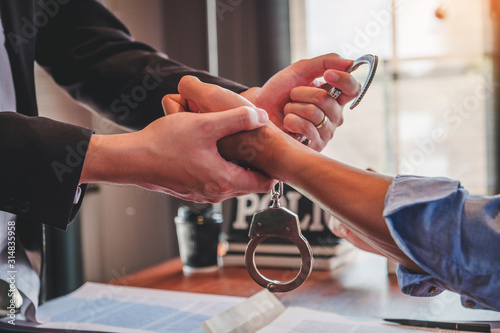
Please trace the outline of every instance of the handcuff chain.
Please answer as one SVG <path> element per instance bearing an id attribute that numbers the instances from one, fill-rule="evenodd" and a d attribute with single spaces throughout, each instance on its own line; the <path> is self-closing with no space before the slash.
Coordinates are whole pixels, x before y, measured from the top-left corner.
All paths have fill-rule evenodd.
<path id="1" fill-rule="evenodd" d="M 284 182 L 280 181 L 278 183 L 278 190 L 276 190 L 276 183 L 271 190 L 272 203 L 271 207 L 276 208 L 280 207 L 280 205 L 279 200 L 280 200 L 282 196 L 284 191 L 283 188 L 283 183 Z"/>

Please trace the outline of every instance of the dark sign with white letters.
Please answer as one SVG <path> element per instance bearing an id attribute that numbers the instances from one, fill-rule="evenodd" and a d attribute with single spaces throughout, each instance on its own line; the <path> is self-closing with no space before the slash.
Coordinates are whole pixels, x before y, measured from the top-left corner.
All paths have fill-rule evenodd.
<path id="1" fill-rule="evenodd" d="M 320 208 L 320 206 L 313 202 L 291 187 L 285 184 L 284 187 L 284 193 L 280 201 L 280 205 L 287 208 L 298 215 L 302 234 L 304 235 L 311 245 L 334 245 L 338 243 L 339 239 L 331 233 L 328 227 L 328 222 L 331 216 L 329 213 Z M 229 219 L 228 236 L 228 241 L 237 242 L 249 242 L 248 231 L 254 213 L 270 206 L 271 202 L 271 193 L 267 194 L 251 194 L 231 199 L 231 211 Z M 275 242 L 281 242 L 277 238 Z"/>

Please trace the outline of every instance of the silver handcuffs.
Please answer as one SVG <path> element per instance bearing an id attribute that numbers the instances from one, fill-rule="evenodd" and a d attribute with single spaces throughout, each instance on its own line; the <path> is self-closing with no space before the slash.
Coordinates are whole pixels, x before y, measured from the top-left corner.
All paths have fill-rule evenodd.
<path id="1" fill-rule="evenodd" d="M 251 277 L 260 285 L 272 292 L 284 292 L 292 290 L 298 287 L 305 281 L 312 271 L 313 265 L 313 257 L 312 250 L 308 242 L 301 232 L 298 216 L 289 210 L 280 206 L 279 201 L 283 193 L 283 182 L 278 182 L 279 190 L 272 189 L 272 202 L 271 206 L 255 213 L 252 220 L 249 231 L 249 236 L 250 240 L 246 248 L 245 255 L 245 261 L 247 269 Z M 286 282 L 268 279 L 260 273 L 256 266 L 255 259 L 255 252 L 258 245 L 265 240 L 273 237 L 286 239 L 294 243 L 300 251 L 301 259 L 301 265 L 300 270 L 294 279 Z"/>
<path id="2" fill-rule="evenodd" d="M 353 61 L 345 70 L 345 72 L 350 73 L 358 69 L 361 65 L 366 64 L 369 66 L 369 70 L 367 78 L 364 83 L 361 90 L 349 107 L 352 111 L 357 105 L 359 105 L 374 78 L 378 64 L 378 56 L 370 54 L 367 54 L 361 57 L 360 57 Z M 294 135 L 297 140 L 307 146 L 312 142 L 304 135 L 295 133 Z M 332 98 L 336 99 L 342 94 L 341 90 L 333 86 L 328 93 Z"/>
<path id="3" fill-rule="evenodd" d="M 249 230 L 249 236 L 250 240 L 246 247 L 245 256 L 245 261 L 246 267 L 250 275 L 258 284 L 272 292 L 283 292 L 290 291 L 298 287 L 307 279 L 311 272 L 313 267 L 313 255 L 312 250 L 308 242 L 301 232 L 299 220 L 297 215 L 289 210 L 280 206 L 279 200 L 283 194 L 283 182 L 278 182 L 278 191 L 273 188 L 271 192 L 272 198 L 271 206 L 265 209 L 259 211 L 254 214 Z M 255 259 L 255 253 L 259 244 L 269 238 L 282 238 L 293 242 L 297 247 L 301 256 L 301 264 L 299 272 L 294 279 L 285 282 L 269 279 L 260 273 L 256 266 Z M 355 60 L 345 71 L 351 73 L 363 64 L 369 65 L 369 74 L 360 92 L 349 108 L 352 109 L 360 103 L 371 83 L 374 77 L 378 63 L 378 56 L 367 54 Z M 304 143 L 299 137 L 298 140 Z"/>

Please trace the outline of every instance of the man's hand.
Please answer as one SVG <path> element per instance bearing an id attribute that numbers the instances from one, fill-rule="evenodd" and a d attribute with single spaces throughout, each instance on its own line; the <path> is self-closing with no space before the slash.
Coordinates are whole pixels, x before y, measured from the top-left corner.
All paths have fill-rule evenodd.
<path id="1" fill-rule="evenodd" d="M 333 136 L 336 128 L 343 123 L 343 108 L 345 104 L 356 97 L 362 86 L 349 74 L 344 71 L 353 61 L 340 58 L 337 54 L 328 54 L 314 58 L 299 61 L 291 65 L 274 75 L 260 88 L 252 88 L 242 93 L 243 96 L 256 106 L 268 111 L 271 121 L 286 132 L 302 134 L 311 140 L 310 147 L 318 151 L 322 150 Z M 329 96 L 328 92 L 332 86 L 342 90 L 342 94 L 336 100 Z M 325 114 L 328 120 L 319 130 L 315 127 L 323 121 Z M 316 79 L 323 76 L 327 84 L 319 84 Z"/>
<path id="2" fill-rule="evenodd" d="M 259 173 L 245 169 L 227 161 L 220 156 L 217 147 L 218 140 L 231 134 L 256 129 L 268 121 L 267 112 L 249 107 L 240 107 L 229 111 L 200 114 L 186 112 L 174 114 L 160 118 L 139 132 L 107 136 L 94 135 L 91 139 L 80 182 L 108 182 L 122 184 L 132 184 L 156 191 L 164 192 L 186 200 L 198 202 L 218 202 L 233 197 L 250 193 L 270 191 L 273 181 Z"/>
<path id="3" fill-rule="evenodd" d="M 180 81 L 178 87 L 180 95 L 166 95 L 162 101 L 166 115 L 171 115 L 188 111 L 194 111 L 206 114 L 217 113 L 217 111 L 222 111 L 241 107 L 252 108 L 256 108 L 253 104 L 241 96 L 233 92 L 218 86 L 201 82 L 198 78 L 191 76 L 185 76 Z M 308 149 L 287 135 L 281 130 L 275 126 L 272 122 L 268 121 L 266 125 L 258 128 L 259 134 L 254 137 L 250 135 L 251 142 L 242 139 L 239 134 L 244 134 L 243 132 L 233 134 L 219 140 L 217 145 L 222 156 L 226 157 L 227 160 L 236 161 L 245 165 L 250 165 L 260 170 L 259 165 L 255 165 L 257 155 L 265 148 L 267 149 L 266 154 L 270 152 L 270 148 L 274 149 L 282 147 L 276 142 L 288 139 L 296 144 L 299 149 Z M 276 175 L 267 169 L 266 175 L 272 177 Z M 268 139 L 274 141 L 272 147 L 268 147 Z"/>

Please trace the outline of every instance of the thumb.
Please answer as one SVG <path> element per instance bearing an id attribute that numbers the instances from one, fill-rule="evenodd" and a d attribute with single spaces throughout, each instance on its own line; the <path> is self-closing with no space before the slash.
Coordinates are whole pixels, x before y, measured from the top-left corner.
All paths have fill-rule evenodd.
<path id="1" fill-rule="evenodd" d="M 207 118 L 215 125 L 211 134 L 216 140 L 229 135 L 243 131 L 249 131 L 263 126 L 269 120 L 267 112 L 261 109 L 250 107 L 241 107 L 220 112 L 209 113 L 201 115 Z"/>
<path id="2" fill-rule="evenodd" d="M 354 61 L 350 60 L 344 59 L 335 53 L 331 53 L 308 59 L 302 60 L 295 63 L 291 65 L 293 69 L 297 74 L 297 76 L 304 80 L 304 85 L 308 84 L 313 80 L 319 77 L 323 76 L 324 72 L 329 69 L 332 69 L 340 71 L 343 71 Z"/>
<path id="3" fill-rule="evenodd" d="M 253 104 L 243 97 L 231 91 L 216 85 L 204 83 L 194 76 L 185 76 L 179 81 L 178 90 L 181 96 L 187 100 L 196 104 L 202 112 L 210 112 L 226 110 L 236 108 L 242 106 L 253 106 Z"/>

